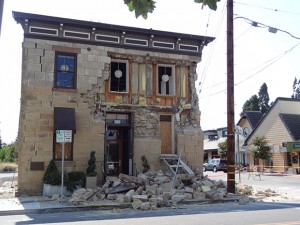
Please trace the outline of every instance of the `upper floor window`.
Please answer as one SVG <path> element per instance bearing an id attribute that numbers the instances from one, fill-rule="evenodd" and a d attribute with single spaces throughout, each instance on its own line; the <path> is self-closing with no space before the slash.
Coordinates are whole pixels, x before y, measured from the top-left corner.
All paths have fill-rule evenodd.
<path id="1" fill-rule="evenodd" d="M 174 68 L 173 66 L 163 65 L 158 65 L 158 69 L 157 74 L 158 74 L 157 79 L 158 94 L 161 95 L 175 95 L 175 81 L 174 76 L 175 78 Z"/>
<path id="2" fill-rule="evenodd" d="M 55 88 L 60 88 L 75 89 L 76 87 L 76 70 L 77 58 L 76 54 L 66 53 L 58 53 L 57 51 L 55 58 L 55 80 L 54 78 L 55 85 L 54 83 Z"/>
<path id="3" fill-rule="evenodd" d="M 121 62 L 117 61 L 119 62 L 111 62 L 111 66 L 110 83 L 110 91 L 115 92 L 128 92 L 128 80 L 127 63 L 125 62 Z"/>

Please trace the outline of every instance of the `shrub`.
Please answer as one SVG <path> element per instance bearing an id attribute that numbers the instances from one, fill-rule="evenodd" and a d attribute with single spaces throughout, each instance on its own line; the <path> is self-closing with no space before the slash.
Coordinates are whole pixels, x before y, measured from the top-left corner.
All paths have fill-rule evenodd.
<path id="1" fill-rule="evenodd" d="M 11 166 L 5 166 L 3 169 L 4 172 L 12 171 L 16 171 L 16 168 Z"/>
<path id="2" fill-rule="evenodd" d="M 60 185 L 61 183 L 61 176 L 58 170 L 54 160 L 52 159 L 49 164 L 44 174 L 43 179 L 43 183 L 45 184 L 56 185 Z"/>
<path id="3" fill-rule="evenodd" d="M 86 182 L 86 174 L 83 172 L 76 171 L 72 171 L 67 174 L 69 179 L 69 183 L 68 188 L 69 186 L 68 190 L 70 191 L 74 191 L 76 188 L 76 186 L 79 186 L 84 187 Z"/>
<path id="4" fill-rule="evenodd" d="M 90 159 L 88 161 L 88 166 L 86 170 L 86 175 L 90 177 L 95 176 L 97 176 L 97 172 L 95 171 L 96 167 L 96 162 L 95 151 L 91 151 L 90 154 Z"/>

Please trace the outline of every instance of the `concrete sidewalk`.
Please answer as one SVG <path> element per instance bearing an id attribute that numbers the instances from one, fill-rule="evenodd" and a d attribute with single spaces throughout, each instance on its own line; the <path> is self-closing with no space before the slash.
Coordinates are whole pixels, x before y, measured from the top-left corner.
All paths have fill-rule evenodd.
<path id="1" fill-rule="evenodd" d="M 96 202 L 92 202 L 84 204 L 74 205 L 67 202 L 61 203 L 61 200 L 54 200 L 40 196 L 29 196 L 27 197 L 16 197 L 10 198 L 0 199 L 0 216 L 9 215 L 33 214 L 38 214 L 60 212 L 86 211 L 101 209 L 105 210 L 125 208 L 131 207 L 131 204 L 115 204 L 107 203 L 101 204 Z"/>
<path id="2" fill-rule="evenodd" d="M 0 199 L 0 216 L 9 215 L 32 214 L 38 214 L 60 212 L 85 211 L 94 210 L 108 210 L 124 208 L 131 208 L 131 204 L 120 204 L 109 201 L 93 201 L 76 205 L 67 202 L 67 199 L 65 199 L 66 202 L 61 203 L 61 199 L 53 199 L 40 196 L 29 196 L 13 197 L 13 194 L 9 197 L 2 196 Z M 278 198 L 264 199 L 264 201 L 283 201 L 300 202 L 300 175 L 286 176 L 270 176 L 269 174 L 261 175 L 263 179 L 254 178 L 248 179 L 248 173 L 242 173 L 242 183 L 253 186 L 256 190 L 269 188 L 283 194 Z M 209 179 L 219 180 L 221 179 L 225 181 L 227 174 L 222 172 L 215 173 L 207 172 L 203 175 L 208 175 Z M 8 185 L 7 190 L 1 189 L 0 192 L 8 191 L 14 192 L 14 189 L 8 190 L 11 186 Z M 199 204 L 199 202 L 187 202 L 183 204 Z M 201 204 L 210 204 L 210 201 L 204 202 Z M 238 183 L 238 174 L 236 174 L 236 180 Z M 237 199 L 229 199 L 229 201 L 234 201 Z M 221 202 L 228 202 L 225 200 Z"/>

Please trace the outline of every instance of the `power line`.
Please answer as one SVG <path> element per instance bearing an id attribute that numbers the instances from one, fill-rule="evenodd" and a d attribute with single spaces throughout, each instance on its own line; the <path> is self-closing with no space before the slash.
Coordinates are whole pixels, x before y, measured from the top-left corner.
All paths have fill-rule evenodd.
<path id="1" fill-rule="evenodd" d="M 288 53 L 290 52 L 300 44 L 300 43 L 299 43 L 295 45 L 291 48 L 287 50 L 281 54 L 277 56 L 266 62 L 266 63 L 269 62 L 269 64 L 268 64 L 259 70 L 255 73 L 247 77 L 241 81 L 235 84 L 236 85 L 238 85 L 244 82 L 254 76 L 258 74 L 273 64 L 279 60 Z"/>
<path id="2" fill-rule="evenodd" d="M 250 19 L 242 16 L 237 16 L 239 15 L 235 14 L 235 19 L 243 19 L 248 23 L 255 27 L 266 28 L 268 28 L 268 31 L 272 33 L 276 33 L 278 31 L 284 32 L 285 33 L 296 39 L 300 40 L 300 37 L 297 37 L 291 34 L 290 32 L 277 28 L 267 25 L 264 24 Z"/>
<path id="3" fill-rule="evenodd" d="M 300 13 L 297 13 L 288 11 L 280 10 L 278 9 L 265 7 L 251 4 L 236 2 L 236 1 L 233 3 L 237 4 L 244 5 L 252 7 L 259 8 L 272 11 L 277 12 L 283 13 L 292 14 L 300 16 Z"/>
<path id="4" fill-rule="evenodd" d="M 260 73 L 279 60 L 284 56 L 289 53 L 295 48 L 299 45 L 300 45 L 300 42 L 298 43 L 292 47 L 285 51 L 279 55 L 267 61 L 262 64 L 261 65 L 261 66 L 267 63 L 268 63 L 267 65 L 260 69 L 256 72 L 255 73 L 250 75 L 237 83 L 233 84 L 236 86 L 239 85 L 247 80 Z M 206 96 L 200 97 L 198 98 L 204 98 L 213 96 L 221 93 L 224 92 L 226 93 L 226 89 L 223 89 L 223 90 L 210 94 Z M 210 88 L 221 84 L 227 82 L 225 81 L 214 85 L 210 86 Z"/>
<path id="5" fill-rule="evenodd" d="M 199 95 L 201 92 L 201 86 L 203 86 L 207 73 L 208 68 L 211 62 L 212 56 L 212 54 L 214 50 L 216 43 L 217 42 L 213 42 L 212 48 L 211 46 L 208 57 L 208 59 L 205 65 L 199 82 Z M 221 16 L 216 30 L 216 34 L 215 36 L 217 37 L 220 31 L 221 26 L 225 13 L 225 8 L 226 4 L 224 3 L 222 12 L 222 16 Z"/>

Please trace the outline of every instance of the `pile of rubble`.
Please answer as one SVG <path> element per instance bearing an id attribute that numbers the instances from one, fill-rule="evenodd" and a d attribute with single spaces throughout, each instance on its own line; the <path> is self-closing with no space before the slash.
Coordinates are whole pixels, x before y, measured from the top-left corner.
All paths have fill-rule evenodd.
<path id="1" fill-rule="evenodd" d="M 159 207 L 167 207 L 181 203 L 200 202 L 217 202 L 229 200 L 236 201 L 240 204 L 245 204 L 250 201 L 249 196 L 258 195 L 275 195 L 275 193 L 269 190 L 265 193 L 259 192 L 261 193 L 255 192 L 251 186 L 241 184 L 237 184 L 236 189 L 237 194 L 227 193 L 226 184 L 223 180 L 215 181 L 197 174 L 193 179 L 187 180 L 173 179 L 171 175 L 168 172 L 164 174 L 162 171 L 150 171 L 143 174 L 139 174 L 137 177 L 120 174 L 119 179 L 112 181 L 107 181 L 103 186 L 96 189 L 86 189 L 82 188 L 75 191 L 69 199 L 68 203 L 75 204 L 100 201 L 100 203 L 126 204 L 131 205 L 133 209 L 147 210 Z"/>

